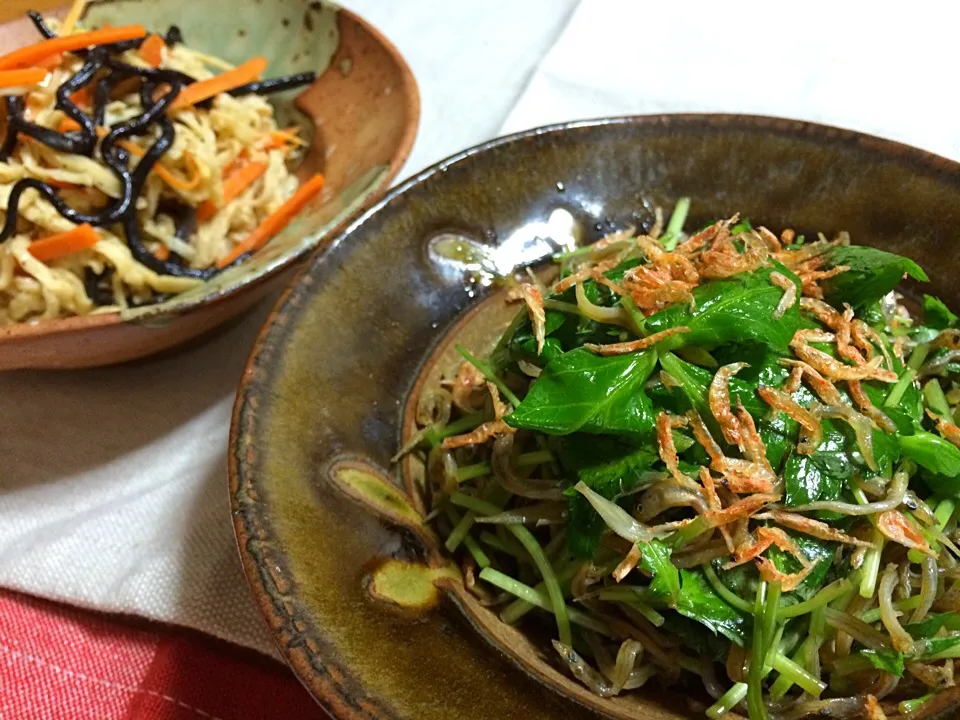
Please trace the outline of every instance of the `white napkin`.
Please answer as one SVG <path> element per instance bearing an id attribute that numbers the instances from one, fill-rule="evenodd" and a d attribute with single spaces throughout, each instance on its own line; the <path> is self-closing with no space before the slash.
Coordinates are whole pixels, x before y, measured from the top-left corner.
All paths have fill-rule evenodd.
<path id="1" fill-rule="evenodd" d="M 0 375 L 0 585 L 90 608 L 138 615 L 194 628 L 273 655 L 277 652 L 242 577 L 229 512 L 225 457 L 230 414 L 236 384 L 253 341 L 269 307 L 269 302 L 223 334 L 188 350 L 138 364 L 85 372 L 57 373 L 18 372 Z M 424 112 L 419 138 L 407 169 L 415 171 L 461 148 L 487 139 L 497 130 L 539 60 L 558 35 L 576 0 L 488 0 L 483 3 L 450 3 L 443 0 L 355 0 L 348 5 L 382 29 L 407 58 L 419 80 Z"/>
<path id="2" fill-rule="evenodd" d="M 628 0 L 583 0 L 501 130 L 511 132 L 553 122 L 610 115 L 675 112 L 737 112 L 783 116 L 838 125 L 902 141 L 951 158 L 960 158 L 960 101 L 954 87 L 958 67 L 955 36 L 960 4 L 920 0 L 899 4 L 814 0 L 792 3 L 745 0 L 669 2 L 632 2 Z"/>

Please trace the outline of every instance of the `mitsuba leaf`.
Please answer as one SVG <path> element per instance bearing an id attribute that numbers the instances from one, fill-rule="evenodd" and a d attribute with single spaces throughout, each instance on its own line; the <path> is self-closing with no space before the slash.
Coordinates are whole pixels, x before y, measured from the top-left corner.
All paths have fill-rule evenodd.
<path id="1" fill-rule="evenodd" d="M 932 638 L 942 627 L 950 631 L 960 631 L 960 614 L 953 612 L 943 612 L 945 613 L 936 614 L 929 616 L 923 621 L 904 625 L 904 629 L 915 639 L 921 639 Z"/>
<path id="2" fill-rule="evenodd" d="M 903 456 L 908 458 L 932 473 L 949 478 L 955 478 L 960 476 L 960 449 L 938 435 L 924 431 L 919 431 L 909 436 L 900 436 L 899 441 L 900 449 Z"/>
<path id="3" fill-rule="evenodd" d="M 911 259 L 871 247 L 850 245 L 835 247 L 827 252 L 827 263 L 830 267 L 847 266 L 850 270 L 820 283 L 827 301 L 839 308 L 845 302 L 856 308 L 878 300 L 895 288 L 905 275 L 921 281 L 927 281 L 928 277 L 920 266 Z"/>
<path id="4" fill-rule="evenodd" d="M 715 634 L 721 634 L 742 647 L 745 641 L 746 618 L 737 610 L 724 601 L 710 586 L 700 570 L 680 569 L 681 588 L 675 607 L 679 613 L 702 624 Z"/>
<path id="5" fill-rule="evenodd" d="M 785 491 L 785 504 L 792 507 L 818 501 L 837 500 L 853 476 L 858 475 L 869 477 L 878 474 L 889 477 L 894 463 L 899 459 L 901 452 L 898 436 L 874 429 L 872 433 L 874 456 L 879 469 L 876 473 L 868 469 L 860 452 L 852 429 L 845 423 L 831 419 L 824 419 L 821 424 L 823 429 L 823 440 L 811 455 L 802 455 L 794 450 L 787 459 L 783 471 Z"/>
<path id="6" fill-rule="evenodd" d="M 904 653 L 890 649 L 881 649 L 879 650 L 862 650 L 861 655 L 868 659 L 875 668 L 888 672 L 898 677 L 902 677 L 904 670 Z"/>
<path id="7" fill-rule="evenodd" d="M 685 361 L 673 353 L 662 353 L 660 360 L 662 367 L 681 384 L 680 390 L 686 397 L 689 404 L 709 423 L 714 422 L 709 407 L 708 394 L 710 385 L 714 376 L 714 372 Z M 732 403 L 735 407 L 738 398 L 745 408 L 756 419 L 769 409 L 756 393 L 757 382 L 748 382 L 738 375 L 731 378 L 728 384 Z M 742 374 L 748 373 L 746 368 Z"/>
<path id="8" fill-rule="evenodd" d="M 669 637 L 678 639 L 682 645 L 693 650 L 699 654 L 717 658 L 726 657 L 730 647 L 730 641 L 724 636 L 715 634 L 707 630 L 703 625 L 676 612 L 663 611 L 664 623 L 660 630 Z"/>
<path id="9" fill-rule="evenodd" d="M 946 498 L 960 498 L 960 478 L 943 475 L 928 471 L 924 468 L 921 468 L 919 475 L 934 494 Z"/>
<path id="10" fill-rule="evenodd" d="M 564 438 L 558 454 L 571 487 L 579 480 L 607 499 L 613 501 L 633 493 L 643 485 L 643 475 L 659 458 L 655 451 L 647 447 L 638 447 L 611 436 L 588 435 L 577 433 Z M 577 557 L 592 558 L 606 525 L 585 497 L 571 489 L 567 493 L 568 508 L 567 537 L 568 549 Z"/>
<path id="11" fill-rule="evenodd" d="M 915 644 L 915 651 L 920 659 L 932 657 L 951 650 L 960 644 L 960 636 L 952 636 L 948 637 L 923 639 Z"/>
<path id="12" fill-rule="evenodd" d="M 654 429 L 655 417 L 652 404 L 642 387 L 656 365 L 656 353 L 652 351 L 615 356 L 601 357 L 581 348 L 563 354 L 548 363 L 521 403 L 505 420 L 513 427 L 534 430 L 553 435 L 565 435 L 575 432 L 648 434 Z"/>
<path id="13" fill-rule="evenodd" d="M 529 319 L 522 323 L 514 334 L 509 344 L 509 350 L 514 360 L 522 359 L 542 367 L 548 362 L 564 352 L 563 344 L 559 338 L 552 336 L 568 322 L 574 323 L 576 319 L 564 313 L 557 311 L 547 310 L 545 314 L 545 340 L 542 352 L 537 353 L 537 342 Z"/>
<path id="14" fill-rule="evenodd" d="M 799 299 L 799 281 L 794 274 L 782 265 L 775 266 L 703 284 L 693 290 L 695 310 L 685 303 L 674 304 L 647 318 L 646 328 L 652 333 L 678 326 L 687 326 L 692 331 L 667 338 L 661 344 L 661 348 L 668 349 L 686 346 L 715 346 L 727 343 L 757 342 L 766 344 L 780 351 L 786 351 L 795 332 L 800 326 Z M 797 302 L 778 320 L 773 317 L 784 291 L 770 281 L 770 274 L 775 271 L 787 276 L 797 284 Z"/>
<path id="15" fill-rule="evenodd" d="M 938 298 L 925 294 L 923 298 L 924 324 L 938 330 L 956 326 L 959 317 L 951 311 L 944 302 Z"/>
<path id="16" fill-rule="evenodd" d="M 681 590 L 681 581 L 679 572 L 670 559 L 672 550 L 658 540 L 654 540 L 649 543 L 638 543 L 641 551 L 641 568 L 653 575 L 649 590 L 652 595 L 666 598 L 667 604 L 674 607 L 678 604 Z"/>
<path id="17" fill-rule="evenodd" d="M 793 534 L 792 539 L 800 551 L 814 567 L 804 580 L 792 592 L 802 600 L 808 599 L 817 593 L 825 583 L 830 572 L 835 552 L 833 544 L 807 536 Z M 786 573 L 795 573 L 801 570 L 802 566 L 798 559 L 774 546 L 769 549 L 767 554 L 779 571 Z"/>
<path id="18" fill-rule="evenodd" d="M 642 546 L 642 567 L 653 575 L 649 590 L 651 599 L 664 601 L 682 615 L 698 622 L 715 634 L 719 634 L 740 645 L 744 645 L 746 618 L 714 592 L 700 570 L 677 569 L 670 560 L 670 549 L 657 540 Z"/>
<path id="19" fill-rule="evenodd" d="M 789 507 L 797 506 L 823 500 L 836 500 L 840 495 L 847 482 L 852 478 L 856 469 L 852 462 L 846 446 L 846 438 L 836 427 L 831 420 L 824 420 L 822 424 L 824 429 L 823 441 L 811 455 L 804 455 L 794 452 L 788 457 L 784 469 L 785 504 Z"/>

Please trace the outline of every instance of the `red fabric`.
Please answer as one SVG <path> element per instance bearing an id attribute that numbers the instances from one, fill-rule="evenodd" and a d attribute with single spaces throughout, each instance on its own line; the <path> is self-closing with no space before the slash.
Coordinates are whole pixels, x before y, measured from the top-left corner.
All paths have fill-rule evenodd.
<path id="1" fill-rule="evenodd" d="M 80 610 L 0 590 L 0 718 L 43 720 L 250 720 L 281 718 L 304 720 L 329 720 L 285 666 L 252 652 L 185 630 Z"/>

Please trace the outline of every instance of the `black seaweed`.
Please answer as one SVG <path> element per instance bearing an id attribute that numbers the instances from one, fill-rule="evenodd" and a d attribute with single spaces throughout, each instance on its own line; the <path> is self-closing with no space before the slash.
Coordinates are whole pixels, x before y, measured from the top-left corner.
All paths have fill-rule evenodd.
<path id="1" fill-rule="evenodd" d="M 89 267 L 84 268 L 84 287 L 87 295 L 96 306 L 112 305 L 115 302 L 111 285 L 111 280 L 114 270 L 112 267 L 106 267 L 102 273 L 98 274 Z"/>
<path id="2" fill-rule="evenodd" d="M 180 28 L 175 25 L 171 25 L 168 29 L 164 36 L 164 42 L 169 47 L 174 45 L 183 43 L 183 36 Z"/>
<path id="3" fill-rule="evenodd" d="M 239 86 L 228 92 L 233 96 L 240 96 L 252 94 L 265 95 L 284 91 L 312 84 L 316 78 L 316 72 L 306 72 L 267 80 L 254 82 Z"/>
<path id="4" fill-rule="evenodd" d="M 144 246 L 136 212 L 136 200 L 141 194 L 148 175 L 155 165 L 173 144 L 176 130 L 165 112 L 183 88 L 197 80 L 179 71 L 136 67 L 118 60 L 117 54 L 140 47 L 145 38 L 131 40 L 72 52 L 84 60 L 83 66 L 56 91 L 56 107 L 79 125 L 79 130 L 62 133 L 32 123 L 24 117 L 25 103 L 21 97 L 5 97 L 7 130 L 0 147 L 0 160 L 5 160 L 12 154 L 21 133 L 57 151 L 93 157 L 98 145 L 97 127 L 104 124 L 106 106 L 117 83 L 131 77 L 142 79 L 139 92 L 143 111 L 141 115 L 114 126 L 98 146 L 103 161 L 120 180 L 122 195 L 95 213 L 82 213 L 65 203 L 50 184 L 34 178 L 24 178 L 14 184 L 9 195 L 7 211 L 0 233 L 0 244 L 15 234 L 22 194 L 32 188 L 50 202 L 59 214 L 74 223 L 102 227 L 121 224 L 129 248 L 137 261 L 160 274 L 207 279 L 219 271 L 215 268 L 197 269 L 186 267 L 182 257 L 173 252 L 167 260 L 160 260 Z M 269 94 L 307 85 L 315 80 L 315 73 L 309 72 L 249 84 L 233 89 L 232 95 Z M 146 136 L 154 125 L 160 127 L 160 135 L 131 171 L 129 153 L 117 145 L 119 140 L 133 136 Z M 84 280 L 89 296 L 99 305 L 113 303 L 109 270 L 99 275 L 87 269 Z M 196 209 L 181 205 L 173 214 L 178 237 L 185 241 L 196 231 Z M 91 114 L 84 113 L 70 98 L 75 92 L 91 85 L 95 88 Z M 43 37 L 49 39 L 57 37 L 38 12 L 30 11 L 28 16 Z M 163 37 L 167 46 L 183 42 L 182 34 L 178 26 L 171 26 Z M 168 88 L 163 96 L 155 100 L 154 95 L 159 87 Z M 231 266 L 247 259 L 247 254 L 233 262 Z M 197 105 L 209 108 L 211 99 Z"/>
<path id="5" fill-rule="evenodd" d="M 37 30 L 45 39 L 52 39 L 58 36 L 49 27 L 40 13 L 30 9 L 27 14 Z"/>

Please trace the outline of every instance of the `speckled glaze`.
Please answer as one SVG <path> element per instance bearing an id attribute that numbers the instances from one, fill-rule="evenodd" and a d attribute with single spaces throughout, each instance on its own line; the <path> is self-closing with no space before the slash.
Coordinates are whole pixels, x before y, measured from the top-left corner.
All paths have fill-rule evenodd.
<path id="1" fill-rule="evenodd" d="M 251 0 L 226 6 L 218 0 L 93 0 L 83 19 L 92 25 L 140 23 L 153 30 L 178 24 L 190 46 L 237 63 L 259 54 L 269 59 L 268 77 L 313 70 L 319 74 L 316 83 L 298 95 L 294 92 L 272 96 L 281 126 L 298 124 L 312 141 L 297 175 L 303 178 L 322 171 L 326 182 L 321 197 L 249 261 L 222 273 L 196 289 L 159 304 L 122 312 L 0 327 L 0 370 L 22 368 L 73 368 L 103 365 L 139 358 L 195 338 L 249 308 L 288 276 L 284 273 L 339 230 L 357 213 L 381 197 L 409 155 L 419 120 L 419 96 L 413 76 L 396 50 L 378 31 L 357 16 L 330 3 L 313 0 Z M 0 53 L 37 40 L 36 29 L 23 17 L 0 26 Z"/>
<path id="2" fill-rule="evenodd" d="M 451 158 L 396 189 L 333 241 L 330 250 L 310 263 L 280 301 L 253 350 L 236 401 L 229 454 L 231 498 L 241 558 L 255 596 L 284 656 L 318 701 L 339 719 L 498 720 L 585 719 L 602 715 L 660 720 L 698 716 L 697 705 L 652 683 L 644 693 L 602 704 L 575 694 L 562 674 L 543 672 L 546 657 L 527 641 L 479 622 L 448 575 L 434 574 L 448 601 L 413 617 L 371 597 L 370 582 L 382 588 L 405 577 L 392 561 L 435 563 L 420 534 L 404 528 L 410 513 L 397 494 L 375 492 L 379 513 L 370 512 L 353 492 L 378 478 L 404 488 L 390 459 L 400 444 L 407 401 L 426 363 L 454 331 L 470 333 L 460 320 L 478 302 L 466 294 L 462 278 L 440 270 L 428 257 L 425 244 L 435 234 L 452 230 L 494 245 L 557 208 L 569 209 L 593 238 L 646 216 L 651 204 L 670 205 L 679 195 L 693 198 L 692 226 L 737 210 L 774 228 L 790 226 L 802 232 L 849 230 L 855 240 L 911 256 L 931 271 L 930 291 L 956 303 L 954 233 L 960 225 L 960 165 L 892 142 L 823 126 L 762 117 L 679 115 L 600 120 L 545 128 L 494 141 Z M 370 477 L 346 490 L 333 476 L 344 461 L 366 469 Z M 418 585 L 403 591 L 429 605 L 433 598 Z"/>

